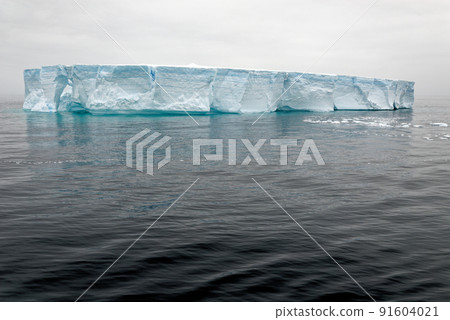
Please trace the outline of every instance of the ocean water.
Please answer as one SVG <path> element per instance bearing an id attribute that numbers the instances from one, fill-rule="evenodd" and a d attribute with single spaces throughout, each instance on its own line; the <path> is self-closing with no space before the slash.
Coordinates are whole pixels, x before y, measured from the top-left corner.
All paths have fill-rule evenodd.
<path id="1" fill-rule="evenodd" d="M 196 183 L 82 297 L 79 301 L 371 301 L 370 297 L 255 183 L 253 178 L 377 301 L 449 301 L 450 294 L 450 126 L 450 99 L 418 99 L 413 110 L 366 112 L 335 112 L 331 113 L 285 112 L 266 114 L 253 126 L 256 115 L 195 115 L 199 127 L 188 116 L 94 116 L 87 114 L 55 114 L 23 112 L 20 98 L 2 98 L 0 105 L 0 301 L 74 301 L 197 179 Z M 325 162 L 321 167 L 314 160 L 299 166 L 293 165 L 301 147 L 290 147 L 288 166 L 280 166 L 278 149 L 266 142 L 260 150 L 268 165 L 258 165 L 253 159 L 248 166 L 229 166 L 225 144 L 225 161 L 202 161 L 200 166 L 192 166 L 192 143 L 194 139 L 249 139 L 253 144 L 259 139 L 313 139 Z M 151 176 L 125 166 L 125 141 L 146 127 L 171 137 L 172 161 Z M 241 163 L 248 153 L 239 140 L 237 162 Z"/>

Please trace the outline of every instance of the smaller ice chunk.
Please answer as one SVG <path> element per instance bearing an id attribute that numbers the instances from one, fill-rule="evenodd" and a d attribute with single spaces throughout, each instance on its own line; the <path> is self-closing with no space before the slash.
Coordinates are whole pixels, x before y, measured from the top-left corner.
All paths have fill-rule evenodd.
<path id="1" fill-rule="evenodd" d="M 447 127 L 448 127 L 448 124 L 446 123 L 430 123 L 431 126 Z"/>

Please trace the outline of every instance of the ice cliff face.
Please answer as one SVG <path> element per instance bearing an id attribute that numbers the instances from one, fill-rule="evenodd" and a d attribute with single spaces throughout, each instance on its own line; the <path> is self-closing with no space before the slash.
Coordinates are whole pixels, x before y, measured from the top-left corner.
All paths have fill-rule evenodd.
<path id="1" fill-rule="evenodd" d="M 199 67 L 143 66 L 85 65 L 63 66 L 44 66 L 39 69 L 28 69 L 24 71 L 25 89 L 25 100 L 23 108 L 34 111 L 54 112 L 59 111 L 86 111 L 92 113 L 118 113 L 177 112 L 184 111 L 205 113 L 210 112 L 245 113 L 284 110 L 325 111 L 342 110 L 391 110 L 403 108 L 412 108 L 414 100 L 414 82 L 345 76 L 309 74 L 286 72 Z"/>

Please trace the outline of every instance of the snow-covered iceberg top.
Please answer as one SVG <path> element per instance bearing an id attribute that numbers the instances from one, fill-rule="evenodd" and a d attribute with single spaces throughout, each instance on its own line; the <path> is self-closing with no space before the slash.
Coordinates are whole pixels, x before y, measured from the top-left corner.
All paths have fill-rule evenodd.
<path id="1" fill-rule="evenodd" d="M 192 66 L 185 67 L 141 65 L 77 65 L 69 66 L 57 65 L 43 67 L 39 69 L 28 69 L 24 71 L 25 93 L 24 109 L 49 112 L 66 111 L 86 111 L 92 113 L 112 113 L 177 112 L 184 111 L 205 113 L 210 112 L 245 113 L 284 110 L 325 111 L 344 110 L 391 110 L 403 108 L 412 108 L 414 100 L 414 82 L 349 76 L 312 74 L 308 73 L 220 68 Z"/>

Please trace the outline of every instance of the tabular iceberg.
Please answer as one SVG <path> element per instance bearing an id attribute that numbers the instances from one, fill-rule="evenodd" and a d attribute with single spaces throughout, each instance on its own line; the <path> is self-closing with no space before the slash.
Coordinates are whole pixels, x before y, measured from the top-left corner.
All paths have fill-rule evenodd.
<path id="1" fill-rule="evenodd" d="M 246 113 L 282 110 L 326 111 L 343 110 L 388 110 L 412 108 L 414 101 L 414 82 L 396 80 L 289 72 L 202 67 L 186 67 L 139 65 L 77 65 L 69 66 L 57 65 L 43 67 L 39 69 L 28 69 L 24 71 L 25 93 L 24 109 L 47 112 L 68 111 L 84 111 L 92 113 L 134 113 L 157 112 L 180 112 L 184 111 L 206 113 L 211 112 Z"/>

